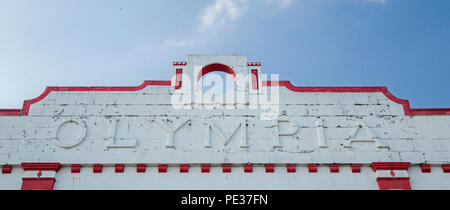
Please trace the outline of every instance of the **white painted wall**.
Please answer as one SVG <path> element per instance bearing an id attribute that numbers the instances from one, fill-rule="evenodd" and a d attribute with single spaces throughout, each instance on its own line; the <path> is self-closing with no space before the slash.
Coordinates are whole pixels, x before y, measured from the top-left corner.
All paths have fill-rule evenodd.
<path id="1" fill-rule="evenodd" d="M 0 189 L 20 189 L 21 179 L 19 165 L 23 162 L 58 162 L 62 164 L 108 164 L 121 163 L 130 164 L 143 163 L 152 164 L 167 163 L 171 164 L 190 163 L 247 163 L 348 164 L 352 163 L 369 164 L 373 162 L 411 162 L 411 185 L 413 189 L 427 189 L 430 185 L 437 189 L 450 189 L 448 175 L 443 174 L 439 164 L 450 163 L 450 116 L 405 116 L 401 105 L 390 100 L 381 93 L 305 93 L 295 92 L 280 86 L 279 129 L 273 126 L 276 121 L 260 120 L 261 109 L 238 109 L 239 104 L 230 106 L 235 109 L 172 109 L 171 100 L 173 94 L 183 94 L 183 90 L 175 90 L 173 86 L 148 86 L 140 91 L 64 91 L 52 92 L 40 102 L 31 105 L 29 116 L 0 116 L 0 164 L 14 165 L 13 174 L 0 174 Z M 231 174 L 221 174 L 221 168 L 214 168 L 210 174 L 201 174 L 194 167 L 189 174 L 179 174 L 178 168 L 169 168 L 169 174 L 159 174 L 151 171 L 138 175 L 130 165 L 124 174 L 115 174 L 112 168 L 105 167 L 103 174 L 93 174 L 91 169 L 82 170 L 82 174 L 71 174 L 69 167 L 64 167 L 57 174 L 55 189 L 108 188 L 197 189 L 201 188 L 220 189 L 326 189 L 330 188 L 349 189 L 377 189 L 374 172 L 365 167 L 362 174 L 353 174 L 343 165 L 339 174 L 329 174 L 328 167 L 319 169 L 319 174 L 308 174 L 304 168 L 293 174 L 287 174 L 284 169 L 272 174 L 265 174 L 262 168 L 255 168 L 254 174 L 243 174 L 238 166 Z M 193 69 L 193 64 L 206 64 L 217 62 L 227 64 L 244 73 L 252 68 L 246 67 L 247 57 L 219 56 L 190 56 L 184 71 L 188 76 Z M 189 120 L 173 133 L 173 147 L 167 144 L 168 133 L 157 122 L 172 126 Z M 431 174 L 423 174 L 417 165 L 423 163 L 436 164 Z M 214 125 L 219 129 L 210 129 L 210 147 L 205 143 L 207 138 L 205 130 L 210 125 Z M 244 117 L 247 121 L 246 126 L 236 127 Z M 316 121 L 320 117 L 324 127 L 319 127 Z M 361 123 L 370 128 L 357 130 Z M 348 187 L 349 182 L 356 183 L 354 187 Z M 288 130 L 297 130 L 291 136 Z M 352 140 L 372 140 L 363 142 L 358 141 L 350 142 Z M 226 140 L 220 135 L 220 131 L 225 134 Z M 172 180 L 184 180 L 177 183 Z"/>

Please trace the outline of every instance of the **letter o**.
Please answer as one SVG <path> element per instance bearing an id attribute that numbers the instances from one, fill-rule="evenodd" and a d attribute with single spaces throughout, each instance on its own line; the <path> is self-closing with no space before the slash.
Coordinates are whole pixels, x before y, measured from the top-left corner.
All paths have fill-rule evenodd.
<path id="1" fill-rule="evenodd" d="M 65 121 L 58 125 L 56 129 L 55 135 L 56 136 L 52 139 L 54 144 L 60 147 L 65 148 L 71 148 L 76 146 L 82 142 L 85 138 L 86 134 L 86 127 L 84 123 L 82 121 L 78 120 L 71 119 L 66 121 Z"/>

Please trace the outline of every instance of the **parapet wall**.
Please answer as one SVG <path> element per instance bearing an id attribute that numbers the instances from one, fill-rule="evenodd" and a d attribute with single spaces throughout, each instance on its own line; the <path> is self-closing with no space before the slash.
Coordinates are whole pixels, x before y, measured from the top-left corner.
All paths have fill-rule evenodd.
<path id="1" fill-rule="evenodd" d="M 373 189 L 381 183 L 379 177 L 396 177 L 379 171 L 400 170 L 397 175 L 401 179 L 407 177 L 412 189 L 450 189 L 450 185 L 443 184 L 448 177 L 447 165 L 450 161 L 450 109 L 410 109 L 408 101 L 396 98 L 384 87 L 296 87 L 286 81 L 262 81 L 260 63 L 248 63 L 244 56 L 190 56 L 187 62 L 175 62 L 172 81 L 146 81 L 137 87 L 49 87 L 37 98 L 25 101 L 22 110 L 0 110 L 0 162 L 6 170 L 0 175 L 4 188 L 13 189 L 21 185 L 20 177 L 35 176 L 34 172 L 49 171 L 43 175 L 56 178 L 55 189 L 109 188 L 98 177 L 112 183 L 122 183 L 126 180 L 136 180 L 127 185 L 117 184 L 110 188 L 151 189 L 196 188 L 207 178 L 213 183 L 207 189 Z M 245 82 L 236 86 L 236 92 L 244 96 L 243 100 L 223 103 L 196 101 L 196 96 L 204 94 L 201 89 L 187 82 L 211 72 L 216 68 L 237 78 L 244 78 Z M 155 170 L 161 165 L 168 165 L 167 176 L 156 171 L 151 175 L 135 173 L 138 163 Z M 171 183 L 181 177 L 180 166 L 186 164 L 191 167 L 187 184 Z M 125 164 L 125 173 L 104 175 L 108 171 L 113 170 L 117 164 Z M 57 163 L 61 169 L 42 169 L 39 163 Z M 321 172 L 313 175 L 307 172 L 308 164 L 318 165 Z M 94 163 L 105 167 L 105 172 L 99 175 L 92 173 Z M 255 165 L 252 175 L 243 172 L 244 164 Z M 235 168 L 231 174 L 221 172 L 225 163 Z M 71 173 L 67 171 L 79 164 L 83 169 L 81 173 Z M 142 184 L 138 181 L 152 175 L 160 178 Z M 352 164 L 361 166 L 361 171 L 355 174 L 349 168 Z M 202 164 L 211 165 L 211 173 L 202 173 Z M 23 163 L 36 163 L 36 167 L 32 169 L 23 169 Z M 340 172 L 330 172 L 330 165 L 341 166 Z M 285 171 L 289 163 L 297 169 L 295 173 Z M 174 107 L 174 101 L 184 97 L 189 99 Z M 388 164 L 382 169 L 373 168 L 374 163 Z M 431 175 L 427 172 L 423 173 L 423 165 L 433 169 Z M 266 175 L 268 164 L 274 166 L 274 171 Z M 396 163 L 407 163 L 408 167 L 396 168 Z M 75 177 L 82 181 L 70 183 L 69 179 Z M 270 101 L 269 106 L 261 106 L 263 100 Z M 360 184 L 356 187 L 347 185 L 352 181 Z M 251 104 L 254 98 L 258 103 Z"/>

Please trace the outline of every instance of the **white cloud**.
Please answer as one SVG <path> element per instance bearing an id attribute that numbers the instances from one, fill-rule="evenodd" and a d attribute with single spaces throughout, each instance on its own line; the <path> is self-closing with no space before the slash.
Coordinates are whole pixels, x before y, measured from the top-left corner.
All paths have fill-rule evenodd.
<path id="1" fill-rule="evenodd" d="M 205 8 L 203 15 L 201 17 L 201 24 L 200 29 L 205 30 L 209 29 L 215 26 L 219 26 L 223 25 L 227 21 L 232 21 L 238 19 L 247 9 L 247 0 L 216 0 L 215 3 Z"/>
<path id="2" fill-rule="evenodd" d="M 177 41 L 179 40 L 169 39 L 164 42 L 164 46 L 169 47 L 184 47 L 192 45 L 194 43 L 191 41 L 183 40 Z"/>
<path id="3" fill-rule="evenodd" d="M 266 3 L 271 4 L 276 4 L 280 6 L 281 8 L 285 8 L 289 6 L 293 1 L 294 0 L 266 0 Z"/>
<path id="4" fill-rule="evenodd" d="M 201 17 L 201 21 L 200 30 L 203 31 L 217 27 L 222 26 L 225 22 L 230 21 L 235 21 L 241 17 L 247 10 L 250 7 L 260 6 L 262 0 L 216 0 L 214 3 L 206 7 Z M 263 5 L 268 6 L 273 6 L 284 9 L 285 8 L 292 4 L 293 0 L 265 0 Z"/>

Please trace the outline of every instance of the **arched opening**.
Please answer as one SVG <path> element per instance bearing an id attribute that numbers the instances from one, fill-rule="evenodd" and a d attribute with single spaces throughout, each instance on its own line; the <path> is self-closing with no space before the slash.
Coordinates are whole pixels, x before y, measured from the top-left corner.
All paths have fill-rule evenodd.
<path id="1" fill-rule="evenodd" d="M 224 94 L 235 87 L 236 83 L 236 75 L 234 71 L 228 66 L 223 64 L 215 63 L 214 64 L 210 64 L 202 68 L 201 72 L 199 72 L 198 77 L 199 84 L 201 89 L 205 92 L 216 94 Z"/>
<path id="2" fill-rule="evenodd" d="M 231 75 L 235 80 L 236 78 L 236 76 L 234 71 L 228 66 L 223 64 L 217 63 L 212 63 L 214 64 L 210 64 L 202 68 L 201 72 L 198 75 L 197 81 L 198 80 L 199 80 L 205 75 L 211 72 L 217 71 L 224 72 Z"/>

